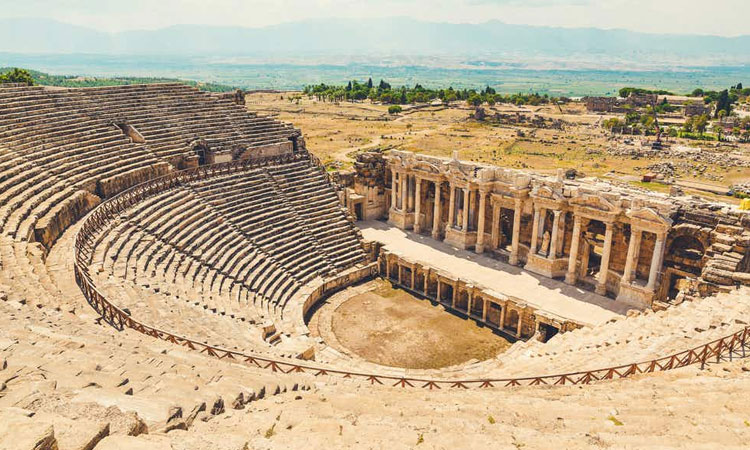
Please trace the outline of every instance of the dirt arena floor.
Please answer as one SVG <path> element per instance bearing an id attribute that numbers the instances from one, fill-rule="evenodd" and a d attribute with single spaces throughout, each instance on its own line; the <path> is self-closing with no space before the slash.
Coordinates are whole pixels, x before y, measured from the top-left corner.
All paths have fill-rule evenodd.
<path id="1" fill-rule="evenodd" d="M 434 306 L 430 301 L 419 299 L 402 290 L 393 288 L 387 281 L 377 280 L 375 289 L 353 297 L 338 307 L 333 314 L 333 331 L 342 346 L 366 360 L 388 366 L 419 369 L 440 368 L 462 363 L 472 359 L 484 360 L 494 357 L 508 348 L 510 343 L 487 328 L 479 327 L 474 321 L 461 318 L 445 311 L 442 306 Z"/>

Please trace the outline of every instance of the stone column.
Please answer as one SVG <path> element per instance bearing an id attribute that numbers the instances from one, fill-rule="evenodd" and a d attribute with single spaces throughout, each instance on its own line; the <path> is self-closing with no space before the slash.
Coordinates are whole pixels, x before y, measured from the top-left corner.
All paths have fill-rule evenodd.
<path id="1" fill-rule="evenodd" d="M 598 278 L 598 282 L 595 290 L 597 294 L 604 295 L 606 292 L 606 284 L 608 275 L 608 271 L 611 254 L 613 235 L 613 223 L 609 222 L 606 222 L 606 226 L 605 239 L 602 256 L 600 270 Z"/>
<path id="2" fill-rule="evenodd" d="M 467 314 L 470 318 L 471 315 L 471 312 L 473 300 L 473 290 L 469 289 L 468 292 L 467 310 Z"/>
<path id="3" fill-rule="evenodd" d="M 506 315 L 507 303 L 503 304 L 501 308 L 501 312 L 499 326 L 500 329 L 505 329 L 505 319 Z"/>
<path id="4" fill-rule="evenodd" d="M 537 234 L 537 243 L 539 244 L 540 238 L 542 241 L 545 231 L 545 225 L 547 212 L 547 208 L 540 208 L 540 213 L 538 229 Z M 536 254 L 538 251 L 538 247 L 534 253 Z M 549 248 L 547 250 L 549 253 Z"/>
<path id="5" fill-rule="evenodd" d="M 463 188 L 463 206 L 462 229 L 463 232 L 468 232 L 469 217 L 470 211 L 469 203 L 470 203 L 469 197 L 470 192 L 469 188 Z"/>
<path id="6" fill-rule="evenodd" d="M 408 206 L 407 183 L 408 175 L 404 172 L 401 177 L 401 212 L 406 213 Z"/>
<path id="7" fill-rule="evenodd" d="M 487 319 L 488 301 L 485 297 L 483 300 L 482 319 L 482 321 L 486 323 Z"/>
<path id="8" fill-rule="evenodd" d="M 521 335 L 523 322 L 523 315 L 521 311 L 519 311 L 518 316 L 518 322 L 517 327 L 516 334 L 520 339 Z"/>
<path id="9" fill-rule="evenodd" d="M 540 217 L 540 207 L 535 206 L 534 211 L 534 216 L 532 226 L 531 247 L 530 245 L 529 255 L 536 254 L 537 250 L 538 238 L 539 227 Z"/>
<path id="10" fill-rule="evenodd" d="M 577 275 L 576 271 L 577 261 L 580 246 L 581 224 L 581 219 L 579 216 L 575 216 L 570 251 L 568 267 L 568 273 L 567 271 L 565 282 L 572 285 L 576 283 L 577 279 Z"/>
<path id="11" fill-rule="evenodd" d="M 424 273 L 424 282 L 423 291 L 426 297 L 428 294 L 429 274 L 429 270 Z"/>
<path id="12" fill-rule="evenodd" d="M 491 241 L 490 245 L 491 249 L 496 249 L 500 247 L 500 219 L 501 207 L 498 203 L 494 202 L 492 204 L 492 213 L 491 236 Z"/>
<path id="13" fill-rule="evenodd" d="M 485 219 L 485 215 L 486 191 L 479 191 L 479 201 L 477 234 L 476 249 L 476 253 L 484 253 L 484 241 Z"/>
<path id="14" fill-rule="evenodd" d="M 633 275 L 635 269 L 637 269 L 637 261 L 638 263 L 640 245 L 642 237 L 642 230 L 632 227 L 631 228 L 631 234 L 630 234 L 628 250 L 626 258 L 626 262 L 622 279 L 622 283 L 630 283 L 635 278 Z"/>
<path id="15" fill-rule="evenodd" d="M 402 268 L 401 264 L 398 264 L 398 284 L 399 284 L 403 285 L 402 276 Z"/>
<path id="16" fill-rule="evenodd" d="M 441 301 L 441 282 L 439 277 L 436 277 L 437 285 L 436 300 L 439 304 Z"/>
<path id="17" fill-rule="evenodd" d="M 454 282 L 452 292 L 451 307 L 455 309 L 456 302 L 458 294 L 458 282 Z"/>
<path id="18" fill-rule="evenodd" d="M 518 258 L 520 239 L 520 231 L 522 211 L 522 204 L 521 199 L 516 198 L 515 203 L 514 217 L 511 248 L 511 254 L 508 262 L 512 265 L 518 265 Z"/>
<path id="19" fill-rule="evenodd" d="M 396 174 L 399 173 L 391 169 L 391 209 L 396 209 Z"/>
<path id="20" fill-rule="evenodd" d="M 410 288 L 413 290 L 415 290 L 415 267 L 413 267 L 410 269 L 411 277 L 410 284 Z"/>
<path id="21" fill-rule="evenodd" d="M 583 245 L 583 253 L 581 256 L 581 262 L 579 274 L 580 278 L 585 278 L 588 270 L 590 256 L 591 250 L 591 246 L 587 239 Z"/>
<path id="22" fill-rule="evenodd" d="M 407 188 L 408 196 L 407 194 L 408 202 L 407 211 L 414 211 L 415 199 L 415 175 L 407 175 Z"/>
<path id="23" fill-rule="evenodd" d="M 388 261 L 387 257 L 385 258 L 386 268 L 386 279 L 390 279 L 390 265 Z"/>
<path id="24" fill-rule="evenodd" d="M 563 210 L 559 222 L 559 226 L 557 248 L 558 254 L 562 256 L 564 254 L 565 242 L 566 218 L 567 215 Z"/>
<path id="25" fill-rule="evenodd" d="M 434 211 L 433 224 L 432 237 L 435 239 L 439 239 L 440 232 L 441 210 L 441 182 L 436 180 L 435 185 L 435 194 Z"/>
<path id="26" fill-rule="evenodd" d="M 449 213 L 448 227 L 454 227 L 455 223 L 455 218 L 456 214 L 455 207 L 455 194 L 456 188 L 451 182 L 450 187 Z"/>
<path id="27" fill-rule="evenodd" d="M 548 259 L 552 260 L 556 259 L 558 250 L 558 242 L 560 219 L 561 212 L 562 211 L 558 210 L 553 211 L 554 217 L 551 236 L 550 241 L 550 248 L 548 254 Z"/>
<path id="28" fill-rule="evenodd" d="M 655 289 L 658 275 L 661 269 L 663 255 L 666 235 L 662 234 L 657 234 L 656 241 L 654 247 L 651 263 L 648 282 L 645 288 L 654 292 Z"/>
<path id="29" fill-rule="evenodd" d="M 415 176 L 414 203 L 414 231 L 419 234 L 421 230 L 421 222 L 420 218 L 421 208 L 421 180 Z"/>

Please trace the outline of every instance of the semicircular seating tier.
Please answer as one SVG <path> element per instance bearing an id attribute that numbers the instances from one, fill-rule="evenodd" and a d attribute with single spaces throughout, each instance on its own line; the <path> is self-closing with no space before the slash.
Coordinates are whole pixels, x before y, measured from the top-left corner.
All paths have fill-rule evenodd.
<path id="1" fill-rule="evenodd" d="M 267 321 L 284 320 L 286 306 L 310 281 L 333 276 L 365 260 L 361 236 L 339 204 L 337 194 L 325 171 L 308 156 L 298 129 L 274 119 L 255 115 L 226 97 L 210 94 L 179 83 L 78 89 L 63 89 L 15 85 L 0 85 L 0 262 L 2 282 L 39 305 L 63 307 L 67 300 L 44 264 L 62 234 L 100 203 L 140 183 L 201 164 L 288 155 L 287 163 L 228 173 L 209 180 L 178 184 L 125 211 L 112 231 L 102 236 L 94 254 L 98 277 L 115 302 L 148 318 L 163 317 L 158 307 L 145 312 L 138 302 L 159 301 L 202 331 L 198 336 L 232 336 L 225 343 L 234 349 L 241 346 L 249 324 L 265 325 Z M 185 305 L 197 306 L 215 313 L 215 320 L 186 312 Z M 172 297 L 181 299 L 182 309 L 168 306 Z M 190 335 L 194 329 L 176 328 Z"/>

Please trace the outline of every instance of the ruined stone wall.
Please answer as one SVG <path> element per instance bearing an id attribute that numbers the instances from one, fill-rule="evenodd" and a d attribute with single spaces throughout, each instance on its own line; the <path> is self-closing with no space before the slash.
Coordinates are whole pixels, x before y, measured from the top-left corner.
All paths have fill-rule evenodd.
<path id="1" fill-rule="evenodd" d="M 356 160 L 354 164 L 355 178 L 364 185 L 385 187 L 386 167 L 386 161 L 382 153 L 371 152 L 357 154 Z"/>
<path id="2" fill-rule="evenodd" d="M 237 159 L 246 159 L 280 155 L 292 153 L 293 151 L 293 143 L 290 141 L 278 143 L 268 145 L 249 148 L 240 153 Z"/>
<path id="3" fill-rule="evenodd" d="M 169 163 L 163 162 L 159 162 L 148 166 L 139 167 L 115 176 L 102 179 L 98 181 L 95 193 L 103 198 L 108 198 L 124 190 L 146 181 L 150 179 L 164 175 L 171 171 L 172 167 Z"/>
<path id="4" fill-rule="evenodd" d="M 101 199 L 89 192 L 81 190 L 59 203 L 44 217 L 35 224 L 34 233 L 34 237 L 35 241 L 41 243 L 45 248 L 50 249 L 54 243 L 62 234 L 66 228 L 80 219 L 100 203 Z"/>

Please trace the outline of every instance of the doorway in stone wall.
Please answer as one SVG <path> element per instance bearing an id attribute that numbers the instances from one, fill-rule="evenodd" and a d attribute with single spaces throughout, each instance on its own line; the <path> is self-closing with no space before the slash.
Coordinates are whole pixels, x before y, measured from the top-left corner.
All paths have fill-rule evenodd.
<path id="1" fill-rule="evenodd" d="M 585 236 L 585 242 L 588 246 L 588 252 L 583 255 L 585 264 L 584 279 L 596 279 L 599 275 L 601 268 L 601 262 L 603 253 L 606 227 L 604 223 L 598 220 L 591 220 L 588 225 Z"/>

